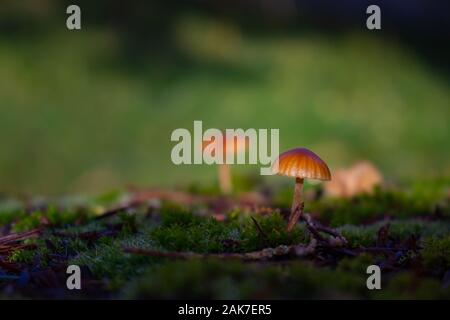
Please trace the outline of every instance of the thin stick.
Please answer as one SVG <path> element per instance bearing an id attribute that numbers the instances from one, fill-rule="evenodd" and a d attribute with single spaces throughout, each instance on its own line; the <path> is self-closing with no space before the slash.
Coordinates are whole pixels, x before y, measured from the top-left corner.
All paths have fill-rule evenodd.
<path id="1" fill-rule="evenodd" d="M 304 219 L 308 226 L 318 231 L 320 231 L 331 235 L 335 237 L 342 237 L 342 235 L 338 232 L 330 228 L 323 226 L 320 224 L 314 221 L 308 213 L 303 213 L 302 219 L 303 218 Z"/>
<path id="2" fill-rule="evenodd" d="M 291 256 L 300 257 L 306 256 L 312 254 L 315 250 L 317 243 L 318 242 L 314 238 L 307 246 L 303 245 L 291 245 L 289 246 L 283 245 L 273 248 L 268 248 L 258 251 L 243 253 L 230 253 L 216 254 L 212 253 L 208 254 L 203 254 L 191 252 L 168 252 L 155 250 L 151 250 L 131 247 L 123 247 L 124 252 L 129 253 L 153 257 L 160 257 L 172 259 L 204 259 L 208 258 L 225 259 L 232 259 L 249 261 L 266 260 L 281 257 Z"/>
<path id="3" fill-rule="evenodd" d="M 129 204 L 122 206 L 109 210 L 98 216 L 94 217 L 94 220 L 98 220 L 108 218 L 124 211 L 128 209 L 133 207 L 133 204 Z"/>
<path id="4" fill-rule="evenodd" d="M 257 221 L 252 215 L 251 218 L 255 225 L 259 233 L 259 234 L 263 240 L 265 244 L 265 245 L 269 245 L 269 241 L 267 235 L 266 235 Z"/>
<path id="5" fill-rule="evenodd" d="M 30 238 L 35 237 L 40 233 L 40 229 L 34 229 L 29 231 L 21 233 L 14 233 L 1 237 L 0 238 L 0 245 L 5 245 Z"/>
<path id="6" fill-rule="evenodd" d="M 313 221 L 313 220 L 309 214 L 305 213 L 303 213 L 302 218 L 306 223 L 306 225 L 308 229 L 316 239 L 322 241 L 330 243 L 331 239 L 330 241 L 324 238 L 319 232 L 323 232 L 328 234 L 335 238 L 334 239 L 335 243 L 347 244 L 347 241 L 344 236 L 343 236 L 338 232 L 330 228 L 321 225 Z"/>
<path id="7" fill-rule="evenodd" d="M 12 244 L 10 245 L 0 245 L 0 254 L 7 254 L 17 250 L 26 249 L 33 249 L 37 247 L 37 245 L 35 244 L 15 244 L 17 245 Z"/>

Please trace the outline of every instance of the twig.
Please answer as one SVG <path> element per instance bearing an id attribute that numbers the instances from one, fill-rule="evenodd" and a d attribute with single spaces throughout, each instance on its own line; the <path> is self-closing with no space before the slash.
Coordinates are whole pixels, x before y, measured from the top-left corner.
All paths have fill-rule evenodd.
<path id="1" fill-rule="evenodd" d="M 267 236 L 257 221 L 252 215 L 251 218 L 255 225 L 261 238 L 262 238 L 265 244 L 265 245 L 269 245 L 269 241 Z"/>
<path id="2" fill-rule="evenodd" d="M 320 231 L 331 235 L 335 237 L 343 237 L 340 233 L 330 228 L 324 226 L 316 222 L 315 225 L 316 229 Z M 307 215 L 306 213 L 305 215 Z"/>
<path id="3" fill-rule="evenodd" d="M 302 245 L 293 245 L 289 246 L 283 245 L 273 248 L 268 248 L 258 251 L 243 253 L 203 254 L 191 252 L 168 252 L 155 250 L 151 250 L 131 247 L 123 247 L 124 252 L 141 255 L 155 257 L 160 257 L 172 259 L 204 259 L 208 258 L 225 259 L 233 259 L 249 261 L 267 260 L 282 257 L 286 257 L 290 256 L 301 257 L 314 253 L 317 243 L 313 238 L 308 246 Z"/>
<path id="4" fill-rule="evenodd" d="M 35 237 L 40 233 L 40 229 L 34 229 L 29 231 L 21 233 L 15 233 L 0 237 L 0 245 L 7 245 L 18 241 L 23 240 L 30 238 Z"/>
<path id="5" fill-rule="evenodd" d="M 107 218 L 113 216 L 134 206 L 134 203 L 132 203 L 119 207 L 109 210 L 98 216 L 93 219 L 95 220 L 99 220 Z"/>
<path id="6" fill-rule="evenodd" d="M 384 252 L 390 252 L 403 251 L 407 251 L 412 249 L 404 248 L 400 248 L 378 247 L 361 247 L 356 249 L 361 251 Z"/>
<path id="7" fill-rule="evenodd" d="M 302 202 L 295 208 L 294 213 L 294 218 L 297 219 L 304 220 L 307 228 L 310 232 L 314 238 L 324 243 L 329 243 L 333 247 L 341 245 L 344 245 L 348 243 L 346 239 L 340 233 L 322 225 L 318 225 L 314 222 L 309 214 L 303 212 L 304 210 L 304 203 Z M 332 239 L 328 240 L 321 235 L 319 231 L 332 235 Z M 293 226 L 288 226 L 288 230 L 292 229 Z M 289 223 L 294 220 L 291 216 Z"/>
<path id="8" fill-rule="evenodd" d="M 0 254 L 7 254 L 13 251 L 24 249 L 33 249 L 37 247 L 36 244 L 12 244 L 10 245 L 0 245 Z"/>
<path id="9" fill-rule="evenodd" d="M 377 240 L 376 242 L 377 246 L 381 247 L 382 246 L 386 246 L 387 243 L 389 238 L 390 223 L 389 221 L 381 227 L 379 229 L 377 232 Z"/>
<path id="10" fill-rule="evenodd" d="M 313 235 L 316 239 L 329 244 L 333 247 L 345 245 L 348 243 L 344 236 L 343 236 L 338 232 L 330 228 L 321 225 L 314 222 L 309 214 L 305 213 L 301 216 L 305 221 L 308 229 Z M 332 235 L 331 239 L 328 240 L 321 235 L 319 231 Z"/>
<path id="11" fill-rule="evenodd" d="M 356 249 L 351 248 L 347 248 L 340 246 L 343 244 L 340 242 L 335 242 L 331 241 L 329 242 L 322 242 L 316 247 L 320 250 L 321 249 L 330 249 L 335 253 L 337 253 L 345 255 L 354 257 L 358 255 L 360 252 Z"/>
<path id="12" fill-rule="evenodd" d="M 314 226 L 314 225 L 310 217 L 308 216 L 303 216 L 304 221 L 305 219 L 307 229 L 310 231 L 314 238 L 315 238 L 320 241 L 326 242 L 326 240 L 318 231 Z"/>

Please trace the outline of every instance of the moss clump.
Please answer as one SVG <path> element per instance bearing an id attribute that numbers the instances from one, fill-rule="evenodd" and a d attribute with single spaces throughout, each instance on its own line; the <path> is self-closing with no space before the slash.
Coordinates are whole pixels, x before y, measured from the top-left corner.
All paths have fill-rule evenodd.
<path id="1" fill-rule="evenodd" d="M 87 250 L 88 248 L 87 244 L 83 241 L 77 238 L 70 239 L 53 236 L 48 233 L 37 239 L 29 239 L 25 242 L 29 244 L 31 243 L 35 245 L 37 249 L 23 249 L 15 251 L 10 255 L 8 260 L 11 262 L 27 264 L 35 264 L 35 266 L 44 267 L 48 266 L 53 259 L 66 259 L 74 256 L 79 252 Z"/>
<path id="2" fill-rule="evenodd" d="M 438 272 L 441 273 L 449 269 L 450 269 L 450 234 L 442 238 L 432 237 L 425 239 L 424 244 L 424 248 L 422 251 L 422 258 L 423 256 L 425 266 L 430 269 L 434 269 Z"/>
<path id="3" fill-rule="evenodd" d="M 205 260 L 177 261 L 168 261 L 163 264 L 153 266 L 125 287 L 119 296 L 128 299 L 152 299 L 156 298 L 169 299 L 175 298 L 184 299 L 278 299 L 340 299 L 344 298 L 367 299 L 448 299 L 450 295 L 450 290 L 441 287 L 437 280 L 425 277 L 417 278 L 413 272 L 403 272 L 399 274 L 383 274 L 381 291 L 372 291 L 367 289 L 366 285 L 367 275 L 366 270 L 368 265 L 374 264 L 375 256 L 363 255 L 353 259 L 343 259 L 338 265 L 336 269 L 326 267 L 318 268 L 306 262 L 291 262 L 283 264 L 259 264 L 255 263 L 243 264 L 237 261 Z"/>
<path id="4" fill-rule="evenodd" d="M 350 199 L 329 199 L 310 203 L 308 210 L 319 213 L 322 219 L 329 222 L 332 226 L 339 226 L 347 224 L 357 224 L 368 223 L 386 217 L 399 218 L 404 219 L 414 217 L 432 215 L 439 201 L 433 197 L 421 197 L 415 193 L 409 194 L 405 192 L 395 191 L 382 191 L 378 189 L 373 195 L 363 194 Z M 443 215 L 450 217 L 450 210 L 447 206 L 440 209 Z"/>
<path id="5" fill-rule="evenodd" d="M 233 237 L 232 231 L 211 218 L 207 218 L 200 222 L 195 224 L 173 224 L 169 226 L 164 226 L 158 227 L 151 233 L 151 237 L 155 239 L 157 243 L 168 250 L 175 251 L 217 252 L 227 251 L 222 241 Z"/>
<path id="6" fill-rule="evenodd" d="M 243 252 L 257 250 L 270 246 L 277 246 L 283 244 L 288 244 L 298 243 L 304 240 L 304 233 L 298 228 L 289 234 L 285 230 L 286 226 L 284 221 L 280 214 L 276 213 L 266 216 L 258 218 L 258 223 L 263 231 L 264 235 L 260 233 L 254 223 L 248 215 L 231 217 L 228 222 L 220 222 L 210 217 L 199 217 L 187 212 L 173 211 L 165 211 L 162 216 L 162 221 L 161 225 L 151 232 L 150 237 L 156 241 L 159 245 L 169 250 L 176 251 L 191 251 L 205 253 L 232 252 Z"/>
<path id="7" fill-rule="evenodd" d="M 319 298 L 329 298 L 347 296 L 357 297 L 364 294 L 365 282 L 362 277 L 327 268 L 317 269 L 305 263 L 293 262 L 281 265 L 242 264 L 234 261 L 201 260 L 168 262 L 156 268 L 151 268 L 141 277 L 132 282 L 122 293 L 123 297 L 132 299 L 161 298 L 166 299 L 175 298 L 190 299 L 194 298 L 221 299 L 265 299 L 302 298 L 306 299 Z"/>
<path id="8" fill-rule="evenodd" d="M 368 226 L 366 227 L 362 226 L 348 225 L 344 225 L 338 229 L 342 234 L 348 241 L 350 246 L 354 247 L 365 246 L 372 246 L 376 242 L 377 236 L 377 228 L 372 226 Z"/>
<path id="9" fill-rule="evenodd" d="M 191 212 L 179 206 L 165 204 L 161 209 L 160 215 L 161 219 L 161 227 L 170 227 L 176 225 L 183 226 L 187 227 L 197 223 L 199 223 L 203 220 L 201 216 L 195 215 Z"/>
<path id="10" fill-rule="evenodd" d="M 109 279 L 109 284 L 111 289 L 116 289 L 123 285 L 124 282 L 141 273 L 149 265 L 158 261 L 158 259 L 134 255 L 125 254 L 122 247 L 137 247 L 147 249 L 161 249 L 145 234 L 140 234 L 135 235 L 120 239 L 100 238 L 94 246 L 94 247 L 84 250 L 79 251 L 73 258 L 69 260 L 70 264 L 75 264 L 88 267 L 94 276 L 101 278 L 105 278 Z"/>
<path id="11" fill-rule="evenodd" d="M 31 264 L 33 261 L 36 253 L 35 251 L 27 250 L 16 250 L 10 255 L 9 260 L 11 262 L 27 264 Z"/>
<path id="12" fill-rule="evenodd" d="M 424 237 L 434 236 L 437 237 L 441 237 L 450 233 L 450 224 L 447 224 L 436 221 L 429 221 L 414 219 L 409 220 L 400 220 L 390 221 L 389 236 L 393 239 L 400 241 L 404 240 L 413 235 Z M 382 221 L 369 225 L 362 226 L 354 225 L 345 225 L 338 228 L 338 229 L 346 238 L 352 247 L 365 246 L 371 246 L 375 245 L 378 231 L 386 222 Z"/>
<path id="13" fill-rule="evenodd" d="M 243 251 L 248 251 L 259 250 L 265 247 L 275 247 L 281 245 L 288 245 L 302 243 L 306 243 L 308 240 L 308 235 L 304 227 L 299 225 L 289 233 L 286 230 L 286 223 L 283 218 L 279 213 L 276 212 L 269 215 L 255 218 L 260 226 L 265 236 L 262 236 L 255 226 L 255 224 L 248 216 L 243 218 L 240 224 L 241 239 Z"/>
<path id="14" fill-rule="evenodd" d="M 236 216 L 230 217 L 228 222 L 219 222 L 210 217 L 201 217 L 179 208 L 171 207 L 166 207 L 162 210 L 160 225 L 154 226 L 152 221 L 142 221 L 138 225 L 138 230 L 137 234 L 121 233 L 116 239 L 106 238 L 100 238 L 92 248 L 82 248 L 70 262 L 75 264 L 87 266 L 95 276 L 110 279 L 111 286 L 118 287 L 131 278 L 139 274 L 148 266 L 165 262 L 160 258 L 152 258 L 126 254 L 122 250 L 123 246 L 150 249 L 176 251 L 191 251 L 204 253 L 223 252 L 244 252 L 262 249 L 268 246 L 297 243 L 304 239 L 304 233 L 299 227 L 289 234 L 285 232 L 285 222 L 278 213 L 258 218 L 259 223 L 267 238 L 263 240 L 250 216 Z M 94 222 L 88 230 L 98 230 L 99 224 Z M 80 232 L 79 227 L 70 229 L 75 233 Z"/>
<path id="15" fill-rule="evenodd" d="M 367 254 L 362 254 L 354 258 L 345 258 L 340 261 L 339 262 L 337 266 L 337 270 L 344 272 L 349 272 L 359 274 L 366 274 L 366 270 L 368 266 L 374 264 L 375 262 L 376 256 Z"/>
<path id="16" fill-rule="evenodd" d="M 56 227 L 65 225 L 72 224 L 76 221 L 81 222 L 87 220 L 87 216 L 83 213 L 78 212 L 74 211 L 59 211 L 54 207 L 50 207 L 44 211 L 35 211 L 28 215 L 23 216 L 20 220 L 18 220 L 14 223 L 12 228 L 14 232 L 20 232 L 27 231 L 32 229 L 37 228 L 42 225 L 48 225 Z"/>
<path id="17" fill-rule="evenodd" d="M 391 277 L 388 283 L 382 286 L 382 290 L 376 290 L 372 292 L 371 297 L 377 299 L 377 298 L 386 299 L 450 299 L 450 288 L 443 288 L 439 282 L 436 279 L 420 277 L 411 272 L 402 272 Z"/>
<path id="18" fill-rule="evenodd" d="M 1 212 L 0 213 L 0 226 L 6 225 L 12 223 L 16 221 L 19 221 L 25 217 L 26 217 L 26 213 L 23 211 L 3 211 Z"/>

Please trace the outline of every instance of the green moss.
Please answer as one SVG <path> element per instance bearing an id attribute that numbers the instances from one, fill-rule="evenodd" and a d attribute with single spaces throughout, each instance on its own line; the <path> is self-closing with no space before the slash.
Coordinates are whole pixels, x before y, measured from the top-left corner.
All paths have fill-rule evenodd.
<path id="1" fill-rule="evenodd" d="M 104 206 L 113 204 L 118 202 L 123 195 L 124 195 L 122 191 L 118 190 L 111 190 L 93 198 L 92 200 L 93 204 Z"/>
<path id="2" fill-rule="evenodd" d="M 254 223 L 248 215 L 240 215 L 239 217 L 234 213 L 228 222 L 220 222 L 210 217 L 199 217 L 187 212 L 171 211 L 166 211 L 162 217 L 162 224 L 153 231 L 150 236 L 161 246 L 169 250 L 174 251 L 215 252 L 240 252 L 257 250 L 269 246 L 277 246 L 283 244 L 289 244 L 301 242 L 304 238 L 304 233 L 298 228 L 290 233 L 285 232 L 286 226 L 282 217 L 277 213 L 262 217 L 257 218 L 265 236 L 260 234 Z"/>
<path id="3" fill-rule="evenodd" d="M 123 246 L 166 251 L 190 251 L 202 253 L 246 252 L 284 245 L 309 242 L 309 235 L 302 222 L 290 233 L 286 233 L 286 220 L 276 211 L 271 214 L 262 215 L 235 210 L 225 214 L 226 220 L 219 221 L 199 211 L 197 207 L 186 208 L 166 203 L 157 211 L 147 216 L 147 206 L 138 207 L 119 213 L 105 219 L 92 220 L 93 214 L 88 211 L 57 210 L 53 208 L 30 214 L 20 213 L 17 217 L 5 210 L 4 222 L 13 222 L 13 231 L 22 231 L 44 226 L 42 234 L 38 238 L 28 239 L 23 242 L 36 244 L 36 249 L 14 251 L 8 260 L 29 267 L 46 268 L 62 261 L 88 267 L 96 279 L 105 280 L 113 296 L 131 298 L 275 298 L 279 299 L 298 298 L 448 298 L 446 290 L 442 289 L 440 283 L 444 274 L 450 267 L 450 222 L 437 216 L 429 220 L 415 217 L 432 213 L 424 209 L 434 197 L 430 195 L 425 202 L 406 203 L 409 195 L 388 194 L 379 192 L 372 197 L 367 195 L 351 200 L 329 200 L 311 201 L 311 206 L 317 209 L 323 223 L 333 220 L 337 227 L 349 241 L 351 247 L 376 245 L 377 232 L 387 221 L 378 219 L 384 216 L 383 210 L 392 205 L 387 212 L 395 218 L 390 221 L 389 237 L 398 244 L 413 235 L 421 237 L 420 245 L 424 248 L 420 251 L 425 273 L 418 278 L 404 266 L 405 273 L 382 272 L 382 290 L 378 293 L 366 289 L 366 266 L 379 262 L 380 256 L 363 254 L 353 258 L 340 259 L 326 266 L 313 264 L 317 259 L 266 261 L 262 263 L 246 263 L 211 259 L 186 261 L 171 261 L 166 258 L 147 257 L 124 253 Z M 105 231 L 119 231 L 88 241 L 75 236 L 88 232 L 96 232 L 101 235 Z M 342 223 L 346 221 L 373 222 L 368 224 Z M 70 235 L 55 236 L 54 230 Z M 262 233 L 257 228 L 252 217 L 257 221 Z M 412 208 L 412 213 L 405 212 Z"/>
<path id="4" fill-rule="evenodd" d="M 450 235 L 447 234 L 444 238 L 437 238 L 436 236 L 425 239 L 424 244 L 424 248 L 422 251 L 422 256 L 424 260 L 425 265 L 429 268 L 439 269 L 443 271 L 450 269 Z"/>
<path id="5" fill-rule="evenodd" d="M 77 238 L 69 239 L 54 236 L 48 233 L 44 233 L 44 235 L 37 239 L 27 239 L 24 243 L 31 243 L 35 245 L 36 249 L 23 249 L 15 251 L 9 256 L 9 261 L 14 262 L 27 264 L 31 264 L 37 261 L 39 267 L 46 267 L 54 256 L 65 257 L 73 256 L 80 252 L 87 250 L 88 248 L 85 242 Z"/>
<path id="6" fill-rule="evenodd" d="M 92 221 L 88 223 L 79 225 L 72 225 L 59 228 L 55 228 L 55 231 L 61 231 L 65 233 L 72 234 L 76 235 L 77 234 L 88 232 L 95 232 L 100 231 L 105 229 L 105 222 L 100 220 L 101 221 Z"/>
<path id="7" fill-rule="evenodd" d="M 292 262 L 284 264 L 243 264 L 236 261 L 204 260 L 178 261 L 170 261 L 160 265 L 150 267 L 145 273 L 134 280 L 124 288 L 120 296 L 129 299 L 152 299 L 156 298 L 169 299 L 173 298 L 190 299 L 206 298 L 213 299 L 331 299 L 353 298 L 362 299 L 449 299 L 449 290 L 442 288 L 437 280 L 430 278 L 417 278 L 412 272 L 403 272 L 399 274 L 389 274 L 383 275 L 382 290 L 376 291 L 367 290 L 366 283 L 367 275 L 366 270 L 367 266 L 373 263 L 373 257 L 366 254 L 355 259 L 345 259 L 341 261 L 336 269 L 324 267 L 318 268 L 304 262 Z"/>
<path id="8" fill-rule="evenodd" d="M 41 267 L 47 267 L 49 260 L 48 255 L 51 251 L 46 247 L 42 245 L 37 245 L 37 249 L 29 250 L 19 250 L 15 251 L 10 255 L 9 260 L 11 262 L 27 264 L 34 264 L 37 262 L 36 266 Z"/>
<path id="9" fill-rule="evenodd" d="M 201 222 L 202 218 L 193 214 L 184 208 L 174 205 L 169 204 L 165 204 L 161 209 L 160 215 L 161 219 L 161 227 L 170 227 L 174 225 L 185 226 L 190 226 L 199 222 Z"/>
<path id="10" fill-rule="evenodd" d="M 433 214 L 439 200 L 434 197 L 424 196 L 419 196 L 415 193 L 409 193 L 397 191 L 383 191 L 378 189 L 373 195 L 363 194 L 350 199 L 324 199 L 324 200 L 307 204 L 307 210 L 320 214 L 321 219 L 328 221 L 333 226 L 339 226 L 347 224 L 358 224 L 372 222 L 386 217 L 399 218 L 403 219 L 421 216 L 429 216 Z M 450 209 L 446 206 L 441 206 L 441 211 L 443 215 L 450 217 Z"/>
<path id="11" fill-rule="evenodd" d="M 162 247 L 172 251 L 185 251 L 208 252 L 220 252 L 224 251 L 224 248 L 220 241 L 227 238 L 227 228 L 225 228 L 211 218 L 198 224 L 186 226 L 180 225 L 173 225 L 169 227 L 159 227 L 154 230 L 151 235 Z"/>
<path id="12" fill-rule="evenodd" d="M 311 298 L 336 298 L 344 295 L 356 297 L 364 294 L 365 282 L 362 277 L 325 268 L 319 270 L 307 264 L 299 262 L 294 262 L 284 265 L 274 265 L 244 264 L 237 262 L 210 260 L 194 260 L 170 262 L 154 268 L 150 268 L 143 276 L 134 281 L 124 289 L 123 294 L 124 298 L 161 298 L 165 299 L 176 298 L 239 299 L 249 298 L 254 299 Z"/>
<path id="13" fill-rule="evenodd" d="M 411 272 L 402 272 L 402 273 L 394 275 L 386 285 L 382 285 L 382 290 L 374 290 L 371 295 L 373 298 L 392 299 L 450 299 L 450 288 L 442 288 L 441 284 L 435 279 L 420 277 Z"/>
<path id="14" fill-rule="evenodd" d="M 348 241 L 350 246 L 354 247 L 365 246 L 372 246 L 376 242 L 377 236 L 377 228 L 370 226 L 366 227 L 362 226 L 349 225 L 345 225 L 338 229 L 342 234 Z"/>
<path id="15" fill-rule="evenodd" d="M 450 223 L 443 223 L 439 221 L 430 221 L 414 219 L 409 220 L 398 220 L 390 221 L 389 236 L 398 240 L 404 240 L 413 235 L 424 237 L 434 236 L 437 237 L 442 237 L 450 233 Z M 347 239 L 352 247 L 363 246 L 371 246 L 375 244 L 378 230 L 387 223 L 384 220 L 367 226 L 345 225 L 337 228 Z"/>
<path id="16" fill-rule="evenodd" d="M 22 219 L 26 216 L 26 213 L 24 211 L 20 210 L 18 211 L 4 211 L 0 212 L 0 226 L 6 225 L 7 224 L 15 222 L 13 221 L 18 221 Z"/>
<path id="17" fill-rule="evenodd" d="M 35 252 L 34 251 L 26 250 L 16 250 L 10 255 L 9 260 L 11 262 L 22 263 L 27 264 L 31 264 L 33 261 L 35 254 Z"/>
<path id="18" fill-rule="evenodd" d="M 268 246 L 271 247 L 275 247 L 281 245 L 287 245 L 296 244 L 308 241 L 308 236 L 303 226 L 296 226 L 290 233 L 286 232 L 286 223 L 281 215 L 275 212 L 269 215 L 255 218 L 256 219 L 262 230 L 265 236 L 264 238 L 258 231 L 254 223 L 249 217 L 245 217 L 240 226 L 241 235 L 241 239 L 244 251 L 249 251 L 258 250 Z"/>
<path id="19" fill-rule="evenodd" d="M 49 207 L 46 211 L 36 211 L 24 216 L 13 224 L 13 232 L 20 232 L 27 231 L 32 229 L 37 228 L 42 225 L 61 226 L 74 223 L 76 221 L 80 222 L 87 219 L 86 215 L 79 212 L 73 211 L 60 211 L 53 207 Z"/>
<path id="20" fill-rule="evenodd" d="M 348 272 L 358 274 L 365 274 L 368 266 L 374 264 L 375 258 L 375 256 L 367 254 L 362 254 L 354 258 L 345 258 L 340 261 L 339 262 L 337 268 L 338 271 L 344 272 Z"/>
<path id="21" fill-rule="evenodd" d="M 447 194 L 449 190 L 450 186 L 450 177 L 440 177 L 432 179 L 428 178 L 417 179 L 411 182 L 409 186 L 406 187 L 409 189 L 410 196 L 416 199 L 416 201 L 423 202 L 434 203 L 438 203 L 447 198 Z M 447 204 L 447 210 L 448 208 L 448 202 Z"/>
<path id="22" fill-rule="evenodd" d="M 89 249 L 80 251 L 75 257 L 68 261 L 72 264 L 76 264 L 82 266 L 87 266 L 96 277 L 109 279 L 110 289 L 116 289 L 123 285 L 124 282 L 141 273 L 144 268 L 150 264 L 155 262 L 157 259 L 141 256 L 126 254 L 123 251 L 123 247 L 132 247 L 160 249 L 149 239 L 147 235 L 139 234 L 125 238 L 113 240 L 105 238 L 97 243 L 94 247 Z"/>

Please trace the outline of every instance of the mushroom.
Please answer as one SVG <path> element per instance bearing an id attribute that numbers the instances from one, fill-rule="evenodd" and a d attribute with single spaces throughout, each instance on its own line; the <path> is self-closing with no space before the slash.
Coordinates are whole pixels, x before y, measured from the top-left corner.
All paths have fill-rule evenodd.
<path id="1" fill-rule="evenodd" d="M 317 155 L 311 151 L 305 148 L 296 148 L 287 151 L 279 155 L 278 159 L 276 160 L 272 169 L 275 174 L 293 177 L 295 178 L 295 186 L 292 206 L 287 229 L 288 233 L 292 230 L 301 216 L 302 212 L 302 191 L 304 179 L 331 180 L 331 176 L 330 171 L 326 163 Z M 278 170 L 275 170 L 276 166 L 278 166 Z"/>
<path id="2" fill-rule="evenodd" d="M 339 197 L 350 198 L 359 194 L 366 193 L 370 194 L 374 192 L 374 188 L 382 184 L 383 182 L 383 177 L 380 172 L 374 165 L 367 161 L 361 161 L 348 168 L 339 169 L 334 171 L 334 177 L 333 181 L 327 182 L 324 186 L 325 194 L 330 197 Z"/>
<path id="3" fill-rule="evenodd" d="M 224 133 L 222 134 L 223 148 L 223 163 L 218 165 L 218 172 L 219 186 L 222 194 L 230 194 L 232 191 L 232 183 L 230 167 L 226 162 L 227 154 L 232 152 L 233 157 L 238 154 L 246 151 L 248 143 L 245 136 L 237 135 L 228 135 Z M 204 150 L 210 144 L 216 141 L 203 141 L 202 150 Z"/>

